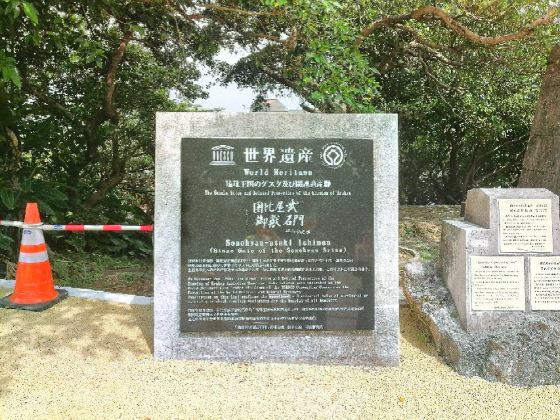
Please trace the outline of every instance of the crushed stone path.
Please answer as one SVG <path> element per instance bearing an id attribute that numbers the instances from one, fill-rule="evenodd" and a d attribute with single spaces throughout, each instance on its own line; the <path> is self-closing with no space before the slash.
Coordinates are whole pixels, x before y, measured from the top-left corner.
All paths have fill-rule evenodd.
<path id="1" fill-rule="evenodd" d="M 234 364 L 199 361 L 181 361 L 157 362 L 152 359 L 151 346 L 153 334 L 151 306 L 126 305 L 74 298 L 69 298 L 45 312 L 38 313 L 0 309 L 0 419 L 98 419 L 102 418 L 145 419 L 276 419 L 319 418 L 342 419 L 401 418 L 560 418 L 560 387 L 550 386 L 525 389 L 459 376 L 444 364 L 426 338 L 419 333 L 407 308 L 401 308 L 401 366 L 397 368 L 368 368 L 287 364 Z"/>

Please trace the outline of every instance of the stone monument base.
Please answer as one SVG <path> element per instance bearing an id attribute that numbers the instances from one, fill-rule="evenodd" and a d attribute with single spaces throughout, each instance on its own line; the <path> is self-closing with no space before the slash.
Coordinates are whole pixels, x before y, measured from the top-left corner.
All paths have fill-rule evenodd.
<path id="1" fill-rule="evenodd" d="M 477 376 L 490 381 L 505 383 L 518 386 L 533 386 L 553 384 L 560 384 L 560 315 L 553 312 L 541 313 L 526 313 L 522 321 L 511 322 L 503 321 L 496 323 L 495 327 L 469 333 L 461 327 L 457 311 L 451 296 L 433 261 L 425 263 L 414 261 L 406 266 L 403 288 L 404 294 L 414 314 L 418 318 L 420 327 L 431 337 L 438 352 L 447 364 L 460 374 L 467 376 Z"/>

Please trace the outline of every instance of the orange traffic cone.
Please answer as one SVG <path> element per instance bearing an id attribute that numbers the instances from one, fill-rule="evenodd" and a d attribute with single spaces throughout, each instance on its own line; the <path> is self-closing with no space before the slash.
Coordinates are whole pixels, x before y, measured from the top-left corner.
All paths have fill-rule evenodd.
<path id="1" fill-rule="evenodd" d="M 31 227 L 23 229 L 18 265 L 17 264 L 15 289 L 13 293 L 0 300 L 0 307 L 38 311 L 49 308 L 67 296 L 67 292 L 62 289 L 55 289 L 45 241 L 42 230 Z M 41 225 L 40 217 L 37 203 L 27 203 L 24 222 L 27 225 Z"/>

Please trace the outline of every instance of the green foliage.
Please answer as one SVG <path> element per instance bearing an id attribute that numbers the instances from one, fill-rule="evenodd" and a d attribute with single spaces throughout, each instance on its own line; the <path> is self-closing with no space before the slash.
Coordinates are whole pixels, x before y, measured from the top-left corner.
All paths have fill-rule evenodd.
<path id="1" fill-rule="evenodd" d="M 368 39 L 366 52 L 372 63 L 382 63 L 380 78 L 382 102 L 381 109 L 399 114 L 401 161 L 400 181 L 402 202 L 414 204 L 437 203 L 460 203 L 469 188 L 495 186 L 510 187 L 516 184 L 529 134 L 533 114 L 550 45 L 558 34 L 558 28 L 553 25 L 536 32 L 534 37 L 494 47 L 476 46 L 438 23 L 411 23 L 412 32 L 398 28 L 385 28 Z M 547 11 L 547 6 L 540 3 L 523 16 L 517 13 L 516 5 L 494 2 L 489 3 L 449 2 L 446 10 L 453 15 L 462 16 L 461 23 L 475 32 L 489 36 L 512 33 Z M 392 51 L 401 47 L 402 54 L 396 57 Z M 393 47 L 377 46 L 388 43 Z"/>
<path id="2" fill-rule="evenodd" d="M 37 11 L 33 3 L 19 0 L 3 0 L 0 4 L 0 28 L 5 28 L 8 30 L 15 30 L 15 27 L 21 19 L 30 21 L 33 26 L 37 25 L 39 20 Z M 0 85 L 3 82 L 9 82 L 21 89 L 21 78 L 18 71 L 15 58 L 8 53 L 10 51 L 0 50 Z M 21 14 L 23 10 L 24 19 Z"/>
<path id="3" fill-rule="evenodd" d="M 267 6 L 276 8 L 284 6 L 288 4 L 288 1 L 286 0 L 263 0 L 262 3 Z"/>
<path id="4" fill-rule="evenodd" d="M 2 78 L 4 81 L 13 83 L 16 87 L 21 88 L 21 79 L 18 71 L 16 66 L 15 59 L 12 57 L 6 56 L 4 52 L 0 51 L 0 71 Z"/>
<path id="5" fill-rule="evenodd" d="M 296 14 L 298 23 L 305 29 L 305 36 L 308 37 L 307 50 L 301 58 L 301 80 L 304 86 L 309 86 L 309 99 L 312 104 L 320 109 L 335 111 L 343 110 L 349 112 L 370 112 L 375 110 L 375 102 L 371 100 L 377 96 L 378 83 L 376 79 L 377 70 L 360 52 L 354 45 L 357 32 L 348 9 L 343 7 L 339 2 L 324 1 L 318 2 L 303 2 L 294 2 L 293 7 Z"/>
<path id="6" fill-rule="evenodd" d="M 354 11 L 349 3 L 326 0 L 321 1 L 291 0 L 278 7 L 283 12 L 267 20 L 243 22 L 242 27 L 232 22 L 231 27 L 238 33 L 234 40 L 252 53 L 232 66 L 222 66 L 226 82 L 234 81 L 241 85 L 258 89 L 262 92 L 279 87 L 289 88 L 301 97 L 306 104 L 324 112 L 372 112 L 377 108 L 374 100 L 378 93 L 377 71 L 360 52 L 354 44 L 359 29 L 356 25 Z M 263 41 L 268 42 L 263 47 Z M 264 2 L 269 5 L 273 2 Z"/>
<path id="7" fill-rule="evenodd" d="M 325 112 L 399 112 L 401 155 L 401 202 L 459 202 L 472 186 L 511 185 L 515 183 L 549 46 L 559 38 L 558 24 L 537 29 L 529 38 L 489 48 L 478 46 L 437 19 L 410 20 L 379 27 L 359 43 L 363 28 L 384 17 L 405 15 L 427 3 L 419 0 L 374 0 L 340 1 L 330 0 L 180 1 L 106 0 L 97 2 L 0 0 L 0 218 L 21 220 L 25 201 L 38 201 L 46 221 L 54 223 L 151 223 L 153 210 L 155 111 L 198 110 L 190 104 L 205 94 L 196 83 L 201 63 L 222 72 L 223 80 L 251 87 L 264 95 L 270 89 L 289 89 L 301 97 L 304 108 Z M 434 3 L 467 28 L 486 37 L 512 33 L 546 12 L 550 4 L 534 0 L 494 1 L 454 0 Z M 102 249 L 123 255 L 144 256 L 150 253 L 151 239 L 146 235 L 73 235 L 57 233 L 48 238 L 53 249 L 95 252 Z M 215 55 L 223 48 L 241 48 L 248 53 L 235 65 L 215 62 Z M 0 256 L 15 257 L 16 229 L 0 232 Z"/>
<path id="8" fill-rule="evenodd" d="M 71 253 L 57 253 L 51 262 L 54 276 L 58 285 L 71 287 L 88 288 L 107 290 L 113 287 L 124 292 L 130 283 L 141 281 L 151 282 L 151 261 L 140 258 L 132 258 L 128 255 L 115 257 L 102 253 L 93 253 L 73 252 Z M 130 291 L 136 293 L 134 288 Z"/>
<path id="9" fill-rule="evenodd" d="M 38 25 L 38 13 L 33 4 L 29 2 L 25 1 L 21 2 L 21 7 L 23 11 L 25 14 L 34 25 Z"/>
<path id="10" fill-rule="evenodd" d="M 282 7 L 283 14 L 265 22 L 244 23 L 243 28 L 234 27 L 239 33 L 237 41 L 252 53 L 235 65 L 222 67 L 226 81 L 234 81 L 245 86 L 257 86 L 264 92 L 276 87 L 288 87 L 301 97 L 304 107 L 324 112 L 363 112 L 384 111 L 399 114 L 401 150 L 401 203 L 459 203 L 468 189 L 478 186 L 513 186 L 517 180 L 540 84 L 540 79 L 551 43 L 559 41 L 560 27 L 554 24 L 540 27 L 521 39 L 490 47 L 478 45 L 455 26 L 456 30 L 433 16 L 418 20 L 410 19 L 411 12 L 429 3 L 419 0 L 385 1 L 315 1 L 291 0 Z M 495 1 L 451 0 L 433 4 L 462 26 L 479 35 L 489 37 L 515 33 L 549 11 L 550 3 L 531 0 Z M 359 35 L 375 21 L 377 28 L 364 38 Z M 265 26 L 271 31 L 259 37 Z M 394 18 L 380 23 L 389 16 Z"/>
<path id="11" fill-rule="evenodd" d="M 200 75 L 192 60 L 208 61 L 217 50 L 216 45 L 220 38 L 210 39 L 215 30 L 213 24 L 199 30 L 189 22 L 178 22 L 176 14 L 162 2 L 147 3 L 137 0 L 80 3 L 72 0 L 40 2 L 1 0 L 0 9 L 0 218 L 21 220 L 26 201 L 37 201 L 46 223 L 151 223 L 153 211 L 153 181 L 155 112 L 193 109 L 188 103 L 205 95 L 195 83 Z M 55 249 L 96 249 L 100 247 L 125 254 L 145 255 L 150 253 L 151 239 L 148 235 L 103 238 L 99 235 L 80 239 L 79 235 L 66 234 L 53 237 L 49 243 Z M 0 244 L 4 257 L 15 258 L 17 230 L 3 229 Z M 129 30 L 132 35 L 120 61 L 114 61 L 114 56 Z M 108 79 L 115 79 L 115 90 L 107 103 Z M 116 70 L 111 75 L 112 61 Z"/>

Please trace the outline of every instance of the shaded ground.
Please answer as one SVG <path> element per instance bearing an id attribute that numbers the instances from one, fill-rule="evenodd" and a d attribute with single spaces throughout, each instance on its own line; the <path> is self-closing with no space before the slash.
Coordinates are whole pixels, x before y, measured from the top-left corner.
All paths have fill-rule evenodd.
<path id="1" fill-rule="evenodd" d="M 526 389 L 461 377 L 443 364 L 427 340 L 418 332 L 407 309 L 401 310 L 402 351 L 400 367 L 367 369 L 344 366 L 325 366 L 277 364 L 236 364 L 190 361 L 155 362 L 151 356 L 152 326 L 151 307 L 121 305 L 70 298 L 44 313 L 34 313 L 0 309 L 0 419 L 57 418 L 152 418 L 217 418 L 232 419 L 293 418 L 330 418 L 341 419 L 374 418 L 549 418 L 560 417 L 560 387 L 551 386 Z"/>
<path id="2" fill-rule="evenodd" d="M 399 235 L 400 279 L 402 287 L 402 282 L 404 267 L 417 253 L 422 260 L 431 260 L 435 258 L 439 255 L 439 248 L 441 233 L 441 225 L 443 220 L 446 220 L 459 218 L 460 210 L 460 206 L 444 205 L 436 206 L 400 206 L 399 217 Z"/>
<path id="3" fill-rule="evenodd" d="M 112 257 L 107 255 L 65 254 L 63 255 L 54 255 L 52 259 L 53 273 L 58 285 L 63 286 L 77 287 L 147 296 L 153 296 L 153 262 L 149 259 L 141 259 L 129 257 Z"/>

